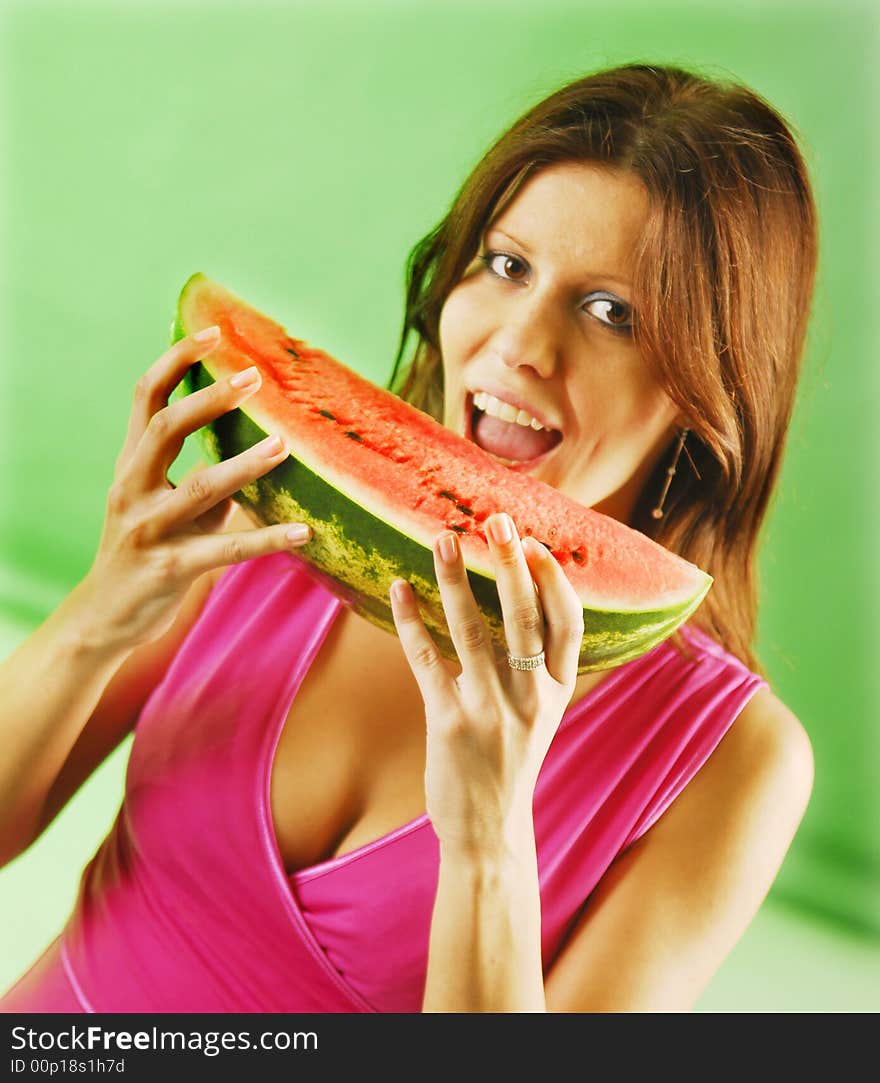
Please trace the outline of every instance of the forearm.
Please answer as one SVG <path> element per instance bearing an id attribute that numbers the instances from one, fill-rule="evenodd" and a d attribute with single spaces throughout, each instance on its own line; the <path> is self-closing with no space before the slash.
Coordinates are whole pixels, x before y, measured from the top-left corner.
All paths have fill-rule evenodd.
<path id="1" fill-rule="evenodd" d="M 547 1012 L 542 972 L 540 899 L 533 829 L 524 830 L 514 852 L 500 859 L 470 858 L 441 849 L 438 885 L 431 925 L 428 964 L 422 1012 Z"/>
<path id="2" fill-rule="evenodd" d="M 62 603 L 0 666 L 0 786 L 0 867 L 12 860 L 34 839 L 46 795 L 103 691 L 129 651 L 104 645 L 90 632 L 85 601 L 78 586 Z"/>

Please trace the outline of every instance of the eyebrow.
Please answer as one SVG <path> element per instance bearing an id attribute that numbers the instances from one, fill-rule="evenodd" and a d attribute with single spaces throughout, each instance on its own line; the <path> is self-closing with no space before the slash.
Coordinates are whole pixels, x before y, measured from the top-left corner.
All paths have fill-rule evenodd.
<path id="1" fill-rule="evenodd" d="M 489 225 L 486 230 L 486 235 L 490 232 L 497 232 L 522 248 L 529 255 L 533 254 L 527 245 L 509 233 L 494 225 Z M 600 272 L 593 275 L 595 277 L 604 279 L 631 290 L 633 284 L 629 281 L 615 276 Z"/>

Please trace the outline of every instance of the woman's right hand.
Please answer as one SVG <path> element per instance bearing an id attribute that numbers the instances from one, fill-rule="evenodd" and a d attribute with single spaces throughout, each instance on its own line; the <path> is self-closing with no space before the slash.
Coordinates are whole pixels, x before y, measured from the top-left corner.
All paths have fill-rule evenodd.
<path id="1" fill-rule="evenodd" d="M 192 335 L 178 341 L 151 366 L 137 382 L 126 441 L 115 463 L 114 479 L 108 493 L 104 528 L 96 557 L 83 582 L 85 596 L 94 601 L 89 634 L 107 645 L 132 647 L 159 637 L 170 627 L 192 582 L 207 571 L 277 551 L 294 549 L 309 540 L 310 530 L 297 542 L 286 537 L 287 530 L 300 524 L 286 523 L 219 535 L 232 507 L 231 495 L 280 464 L 289 452 L 282 441 L 276 451 L 269 447 L 272 437 L 230 459 L 193 474 L 175 488 L 165 474 L 178 455 L 187 436 L 242 403 L 260 387 L 261 379 L 256 371 L 253 382 L 237 387 L 227 378 L 169 404 L 168 399 L 190 366 L 212 351 L 221 339 L 217 331 L 201 343 Z"/>

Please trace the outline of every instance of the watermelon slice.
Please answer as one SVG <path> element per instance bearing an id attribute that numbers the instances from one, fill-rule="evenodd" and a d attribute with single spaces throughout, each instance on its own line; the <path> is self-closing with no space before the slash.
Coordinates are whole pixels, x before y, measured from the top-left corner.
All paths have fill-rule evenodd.
<path id="1" fill-rule="evenodd" d="M 401 576 L 413 585 L 425 623 L 445 657 L 457 661 L 436 582 L 431 542 L 444 527 L 457 532 L 474 597 L 490 629 L 499 658 L 507 651 L 500 605 L 484 524 L 490 515 L 503 509 L 511 515 L 521 536 L 532 535 L 552 552 L 582 600 L 585 624 L 578 673 L 606 669 L 637 657 L 672 634 L 700 604 L 713 583 L 710 575 L 631 528 L 582 505 L 538 479 L 509 469 L 477 446 L 303 340 L 290 337 L 284 328 L 208 277 L 198 272 L 183 285 L 172 330 L 172 342 L 216 323 L 222 330 L 221 343 L 187 373 L 177 393 L 189 393 L 256 364 L 263 385 L 239 407 L 198 431 L 207 458 L 214 463 L 241 453 L 269 434 L 283 434 L 290 450 L 288 458 L 234 497 L 266 525 L 286 521 L 309 522 L 314 536 L 290 558 L 307 563 L 310 573 L 365 618 L 396 635 L 389 599 L 390 582 Z"/>

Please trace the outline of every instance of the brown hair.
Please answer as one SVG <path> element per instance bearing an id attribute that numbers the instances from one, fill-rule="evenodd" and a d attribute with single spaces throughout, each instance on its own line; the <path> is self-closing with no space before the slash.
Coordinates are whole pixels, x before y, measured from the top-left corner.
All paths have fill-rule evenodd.
<path id="1" fill-rule="evenodd" d="M 711 574 L 716 582 L 691 620 L 755 672 L 768 676 L 752 650 L 757 606 L 755 555 L 759 530 L 780 470 L 805 343 L 818 254 L 816 210 L 805 163 L 789 125 L 773 107 L 746 86 L 709 79 L 678 67 L 636 63 L 592 73 L 563 87 L 527 111 L 492 146 L 461 187 L 444 219 L 412 248 L 407 262 L 405 318 L 388 389 L 443 422 L 443 379 L 438 330 L 441 308 L 477 251 L 483 231 L 529 177 L 554 162 L 589 162 L 631 172 L 640 178 L 649 193 L 651 212 L 636 254 L 634 273 L 635 342 L 663 388 L 685 415 L 690 433 L 666 498 L 662 520 L 651 518 L 678 438 L 662 456 L 636 502 L 632 526 Z M 410 331 L 419 338 L 406 371 L 398 371 Z M 678 632 L 672 641 L 688 654 Z"/>

